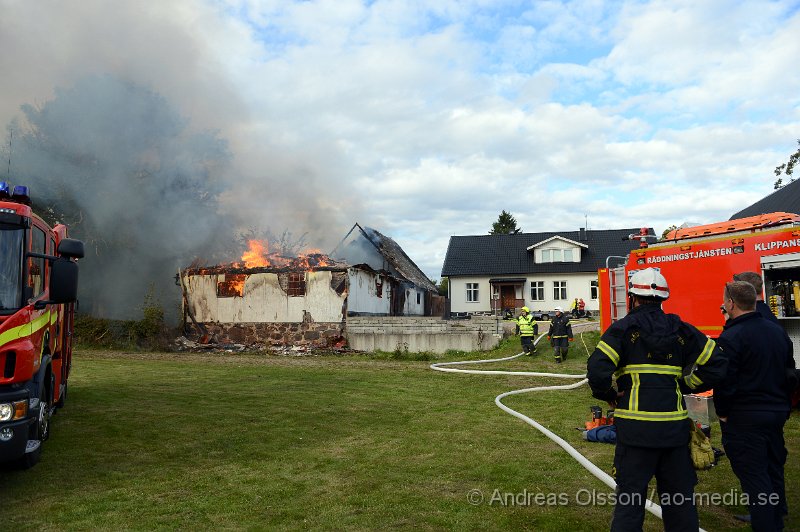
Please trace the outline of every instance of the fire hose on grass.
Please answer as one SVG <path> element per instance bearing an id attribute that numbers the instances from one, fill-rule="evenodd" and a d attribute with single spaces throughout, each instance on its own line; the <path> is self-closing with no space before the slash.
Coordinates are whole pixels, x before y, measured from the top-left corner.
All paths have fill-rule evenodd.
<path id="1" fill-rule="evenodd" d="M 505 358 L 469 361 L 445 362 L 430 364 L 431 369 L 444 372 L 491 375 L 508 375 L 545 377 L 569 379 L 581 379 L 577 382 L 572 384 L 534 387 L 510 391 L 498 395 L 495 399 L 495 403 L 500 409 L 532 426 L 556 443 L 587 470 L 611 489 L 616 489 L 616 483 L 612 477 L 594 464 L 563 439 L 543 426 L 533 419 L 503 404 L 502 400 L 506 397 L 530 392 L 556 390 L 567 390 L 579 388 L 588 382 L 585 374 L 581 375 L 540 372 L 464 369 L 452 367 L 467 365 L 493 363 L 512 360 L 524 355 L 526 353 L 519 353 Z M 660 506 L 648 500 L 645 506 L 647 510 L 662 520 L 662 511 Z M 534 347 L 546 335 L 542 334 L 534 342 Z"/>

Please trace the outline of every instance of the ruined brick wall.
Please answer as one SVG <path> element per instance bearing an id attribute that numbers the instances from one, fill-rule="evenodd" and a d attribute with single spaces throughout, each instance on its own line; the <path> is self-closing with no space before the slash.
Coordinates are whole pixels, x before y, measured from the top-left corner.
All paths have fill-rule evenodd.
<path id="1" fill-rule="evenodd" d="M 208 323 L 204 324 L 211 335 L 213 335 L 219 343 L 232 343 L 249 345 L 256 344 L 264 344 L 274 346 L 310 346 L 323 348 L 331 346 L 340 341 L 344 335 L 342 323 L 302 322 L 304 323 Z"/>

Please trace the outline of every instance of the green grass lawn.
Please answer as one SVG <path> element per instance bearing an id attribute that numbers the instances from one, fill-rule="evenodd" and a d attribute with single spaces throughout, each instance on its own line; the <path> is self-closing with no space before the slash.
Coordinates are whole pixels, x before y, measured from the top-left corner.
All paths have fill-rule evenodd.
<path id="1" fill-rule="evenodd" d="M 492 401 L 499 393 L 517 388 L 571 382 L 553 379 L 445 374 L 428 369 L 429 362 L 365 356 L 284 357 L 231 354 L 212 355 L 81 351 L 76 353 L 67 406 L 55 416 L 41 463 L 29 471 L 0 471 L 0 524 L 7 530 L 122 529 L 368 529 L 385 528 L 460 529 L 605 530 L 610 522 L 611 506 L 578 504 L 576 496 L 586 499 L 593 489 L 602 496 L 610 491 L 541 433 L 498 409 Z M 544 424 L 570 442 L 605 471 L 610 470 L 613 446 L 583 442 L 578 431 L 594 402 L 587 389 L 534 393 L 506 398 L 505 403 Z M 494 365 L 490 368 L 584 372 L 586 355 L 578 337 L 567 362 L 556 366 L 549 349 L 541 346 L 537 356 Z M 796 413 L 787 425 L 789 529 L 800 529 L 798 491 L 800 472 L 796 453 L 800 427 Z M 699 474 L 698 491 L 725 493 L 739 487 L 725 459 L 717 468 Z M 706 505 L 700 509 L 701 523 L 707 530 L 741 529 L 732 516 L 743 508 Z M 468 354 L 470 358 L 500 357 L 518 350 L 514 339 L 490 354 Z M 531 504 L 501 504 L 495 497 L 507 493 L 530 497 Z M 662 523 L 648 514 L 646 529 L 659 530 Z M 471 489 L 484 495 L 481 504 L 469 503 Z M 584 334 L 590 350 L 598 335 Z M 715 445 L 719 447 L 719 429 L 713 426 Z M 462 359 L 456 354 L 436 360 Z"/>

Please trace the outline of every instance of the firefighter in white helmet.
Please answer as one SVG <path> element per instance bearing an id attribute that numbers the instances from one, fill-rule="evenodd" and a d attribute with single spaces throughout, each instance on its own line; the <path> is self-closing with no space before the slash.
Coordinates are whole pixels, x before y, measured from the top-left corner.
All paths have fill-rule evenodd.
<path id="1" fill-rule="evenodd" d="M 664 313 L 660 304 L 670 296 L 668 282 L 657 269 L 649 268 L 635 272 L 628 286 L 629 313 L 606 330 L 588 361 L 587 367 L 589 383 L 594 397 L 608 402 L 614 408 L 617 439 L 614 466 L 617 489 L 616 503 L 611 529 L 625 531 L 642 529 L 648 483 L 656 475 L 665 530 L 698 530 L 698 519 L 693 497 L 696 478 L 689 447 L 690 432 L 692 428 L 682 394 L 707 390 L 724 377 L 727 363 L 716 343 L 676 315 Z M 612 380 L 614 373 L 617 377 L 615 389 Z"/>

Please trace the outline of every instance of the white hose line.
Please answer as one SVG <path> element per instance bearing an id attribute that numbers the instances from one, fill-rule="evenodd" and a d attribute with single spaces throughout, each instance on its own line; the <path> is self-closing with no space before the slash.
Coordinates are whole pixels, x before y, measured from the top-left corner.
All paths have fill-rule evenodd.
<path id="1" fill-rule="evenodd" d="M 616 489 L 616 483 L 612 477 L 589 460 L 567 442 L 557 435 L 531 418 L 503 404 L 502 399 L 509 396 L 537 391 L 558 390 L 566 390 L 579 388 L 588 382 L 586 375 L 559 374 L 551 373 L 512 371 L 472 370 L 442 367 L 447 366 L 490 363 L 512 360 L 524 355 L 524 352 L 504 358 L 469 361 L 447 362 L 430 364 L 431 369 L 444 372 L 475 374 L 536 376 L 562 378 L 583 379 L 573 384 L 537 387 L 514 390 L 500 394 L 495 399 L 495 403 L 500 409 L 534 427 L 561 447 L 581 465 L 611 489 Z M 659 519 L 663 519 L 661 507 L 648 499 L 644 507 Z M 534 342 L 534 347 L 546 335 L 542 334 Z M 701 528 L 699 532 L 705 532 Z"/>

